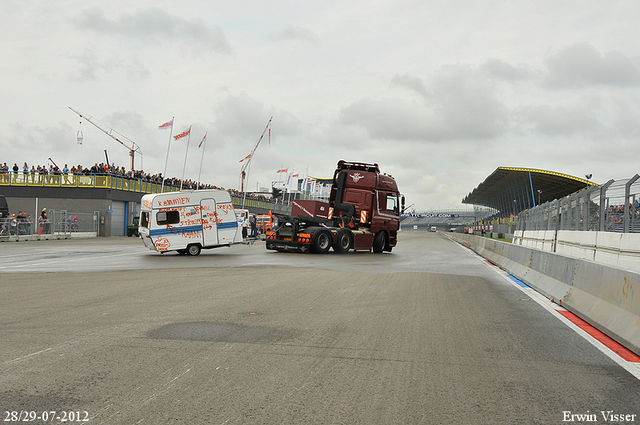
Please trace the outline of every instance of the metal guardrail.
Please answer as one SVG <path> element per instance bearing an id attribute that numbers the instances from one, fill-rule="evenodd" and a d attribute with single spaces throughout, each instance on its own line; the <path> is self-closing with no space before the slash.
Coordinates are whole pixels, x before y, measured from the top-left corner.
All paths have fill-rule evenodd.
<path id="1" fill-rule="evenodd" d="M 98 233 L 99 220 L 100 212 L 88 213 L 82 213 L 68 212 L 64 210 L 58 211 L 51 209 L 48 212 L 53 233 L 58 234 L 85 233 Z"/>
<path id="2" fill-rule="evenodd" d="M 521 212 L 517 217 L 516 230 L 566 230 L 589 231 L 602 231 L 626 233 L 640 233 L 640 175 L 636 174 L 633 178 L 617 181 L 611 180 L 601 186 L 592 186 L 559 200 L 555 200 Z"/>
<path id="3" fill-rule="evenodd" d="M 0 237 L 5 237 L 25 235 L 32 235 L 35 227 L 33 223 L 20 220 L 13 218 L 0 218 Z"/>
<path id="4" fill-rule="evenodd" d="M 74 233 L 98 233 L 99 212 L 89 213 L 78 213 L 62 211 L 49 210 L 45 221 L 40 216 L 35 219 L 13 215 L 6 218 L 0 218 L 0 238 L 16 238 L 32 236 L 70 235 Z"/>

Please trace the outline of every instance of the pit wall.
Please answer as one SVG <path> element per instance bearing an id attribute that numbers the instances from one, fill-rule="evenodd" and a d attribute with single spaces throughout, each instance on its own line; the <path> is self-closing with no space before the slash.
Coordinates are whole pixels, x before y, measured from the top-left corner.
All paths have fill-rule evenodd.
<path id="1" fill-rule="evenodd" d="M 640 272 L 640 234 L 633 233 L 600 232 L 594 231 L 515 231 L 513 243 L 526 247 L 539 249 L 608 265 L 633 271 Z"/>
<path id="2" fill-rule="evenodd" d="M 583 319 L 635 353 L 640 355 L 640 273 L 614 266 L 512 243 L 498 241 L 468 234 L 454 234 L 446 235 L 457 242 L 470 248 L 480 255 Z M 544 245 L 546 235 L 541 235 L 537 243 Z M 572 232 L 576 233 L 597 233 L 595 232 Z M 611 240 L 603 238 L 603 243 Z"/>

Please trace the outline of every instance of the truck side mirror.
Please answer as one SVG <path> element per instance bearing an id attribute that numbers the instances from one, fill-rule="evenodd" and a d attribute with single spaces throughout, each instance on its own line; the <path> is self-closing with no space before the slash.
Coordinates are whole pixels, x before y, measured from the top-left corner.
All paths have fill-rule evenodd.
<path id="1" fill-rule="evenodd" d="M 405 210 L 405 199 L 404 195 L 401 195 L 401 214 L 403 214 Z"/>

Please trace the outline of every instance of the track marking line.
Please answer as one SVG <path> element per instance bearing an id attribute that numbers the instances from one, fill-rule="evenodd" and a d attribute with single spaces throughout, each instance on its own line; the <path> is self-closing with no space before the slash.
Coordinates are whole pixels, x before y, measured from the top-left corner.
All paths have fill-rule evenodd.
<path id="1" fill-rule="evenodd" d="M 23 356 L 10 360 L 4 362 L 3 364 L 9 364 L 15 362 L 32 357 L 45 352 L 52 350 L 52 348 L 49 348 Z"/>
<path id="2" fill-rule="evenodd" d="M 499 267 L 486 260 L 471 249 L 458 244 L 462 248 L 468 251 L 479 260 L 488 268 L 496 273 L 512 285 L 524 293 L 537 303 L 544 308 L 608 357 L 640 381 L 640 362 L 626 360 L 618 352 L 613 350 L 590 334 L 567 317 L 564 312 L 570 313 L 561 306 L 555 304 L 548 298 L 534 289 L 526 285 L 524 286 L 517 282 L 522 282 Z M 614 343 L 619 344 L 604 334 L 602 335 L 607 339 Z"/>
<path id="3" fill-rule="evenodd" d="M 580 318 L 572 312 L 565 310 L 557 310 L 559 314 L 563 315 L 565 317 L 587 333 L 592 337 L 599 341 L 617 354 L 626 361 L 634 363 L 640 363 L 640 357 L 608 336 Z"/>
<path id="4" fill-rule="evenodd" d="M 7 266 L 0 266 L 0 269 L 5 269 L 30 267 L 46 265 L 59 262 L 61 258 L 52 258 L 52 259 L 45 261 L 37 263 L 30 263 L 18 264 Z M 128 252 L 123 253 L 112 254 L 102 255 L 93 255 L 86 257 L 82 257 L 81 260 L 89 260 L 107 258 L 112 257 L 127 256 L 132 254 Z"/>

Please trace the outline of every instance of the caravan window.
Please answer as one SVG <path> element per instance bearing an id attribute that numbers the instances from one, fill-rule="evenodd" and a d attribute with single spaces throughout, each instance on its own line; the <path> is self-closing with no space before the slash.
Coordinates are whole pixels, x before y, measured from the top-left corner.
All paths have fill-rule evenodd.
<path id="1" fill-rule="evenodd" d="M 142 212 L 141 215 L 141 219 L 140 226 L 143 227 L 148 228 L 149 218 L 149 212 Z"/>
<path id="2" fill-rule="evenodd" d="M 176 224 L 180 222 L 179 211 L 161 211 L 157 213 L 156 220 L 158 225 L 163 225 Z"/>

